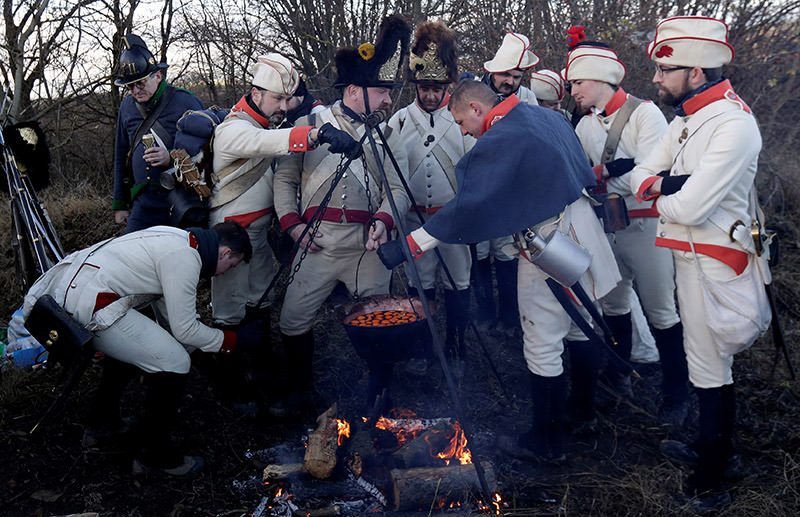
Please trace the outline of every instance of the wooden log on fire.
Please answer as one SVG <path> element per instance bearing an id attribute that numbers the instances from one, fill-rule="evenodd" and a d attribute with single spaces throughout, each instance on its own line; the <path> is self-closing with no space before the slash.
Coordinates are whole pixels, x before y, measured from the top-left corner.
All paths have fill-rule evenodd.
<path id="1" fill-rule="evenodd" d="M 467 464 L 436 468 L 394 469 L 390 471 L 390 475 L 394 498 L 393 502 L 394 511 L 423 509 L 427 510 L 432 506 L 436 508 L 458 501 L 465 501 L 469 493 L 480 494 L 480 485 L 474 464 Z M 496 478 L 491 464 L 487 462 L 481 462 L 490 492 L 496 492 Z"/>
<path id="2" fill-rule="evenodd" d="M 336 467 L 338 442 L 337 405 L 335 403 L 317 418 L 317 428 L 310 434 L 303 464 L 306 471 L 313 476 L 320 479 L 327 479 Z"/>
<path id="3" fill-rule="evenodd" d="M 439 465 L 442 462 L 435 458 L 436 453 L 443 451 L 447 448 L 455 432 L 450 422 L 442 421 L 432 427 L 412 440 L 408 441 L 399 449 L 392 454 L 395 468 L 406 468 L 430 467 Z"/>

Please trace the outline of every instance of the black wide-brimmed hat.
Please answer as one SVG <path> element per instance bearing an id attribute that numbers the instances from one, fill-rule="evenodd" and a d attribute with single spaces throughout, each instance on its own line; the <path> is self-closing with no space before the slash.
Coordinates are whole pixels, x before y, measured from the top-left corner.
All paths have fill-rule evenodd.
<path id="1" fill-rule="evenodd" d="M 130 34 L 123 37 L 123 42 L 125 49 L 122 53 L 120 60 L 120 67 L 117 79 L 113 82 L 116 86 L 123 86 L 135 82 L 146 77 L 157 70 L 163 70 L 169 66 L 165 63 L 156 63 L 155 57 L 149 50 L 143 40 L 138 35 Z"/>
<path id="2" fill-rule="evenodd" d="M 396 87 L 402 84 L 400 79 L 408 51 L 411 27 L 405 18 L 395 14 L 384 19 L 380 25 L 377 39 L 375 43 L 364 43 L 357 48 L 345 47 L 338 50 L 335 56 L 335 61 L 337 73 L 336 87 L 343 87 L 351 84 L 366 87 Z"/>

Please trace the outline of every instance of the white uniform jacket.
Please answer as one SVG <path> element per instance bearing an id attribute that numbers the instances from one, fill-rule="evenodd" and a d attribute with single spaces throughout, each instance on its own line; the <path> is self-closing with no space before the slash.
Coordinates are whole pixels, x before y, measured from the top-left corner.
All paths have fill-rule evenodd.
<path id="1" fill-rule="evenodd" d="M 734 92 L 729 81 L 725 80 L 683 103 L 686 116 L 678 116 L 670 124 L 664 137 L 643 163 L 634 168 L 631 174 L 631 188 L 640 199 L 648 199 L 647 190 L 657 179 L 654 175 L 663 170 L 670 170 L 670 176 L 690 175 L 678 193 L 657 196 L 656 206 L 660 215 L 656 240 L 656 245 L 689 252 L 689 230 L 695 245 L 696 252 L 720 260 L 740 274 L 748 264 L 747 248 L 752 248 L 752 239 L 744 245 L 731 241 L 730 228 L 722 228 L 713 221 L 743 221 L 748 227 L 752 214 L 748 195 L 753 187 L 762 140 L 756 121 L 749 108 Z"/>
<path id="2" fill-rule="evenodd" d="M 281 160 L 276 169 L 274 181 L 276 213 L 284 230 L 308 221 L 312 216 L 328 191 L 343 155 L 329 153 L 327 144 L 303 154 L 295 154 Z M 329 222 L 368 224 L 373 217 L 382 221 L 390 232 L 395 225 L 388 199 L 384 192 L 381 176 L 369 142 L 365 139 L 362 156 L 352 162 L 333 192 L 322 220 Z M 333 105 L 315 114 L 315 123 L 318 128 L 328 122 L 359 140 L 366 129 L 362 122 L 353 120 L 343 112 L 340 100 Z M 373 132 L 376 140 L 378 151 L 400 214 L 408 212 L 410 203 L 387 152 L 377 134 Z M 384 126 L 384 133 L 402 173 L 407 174 L 408 162 L 405 148 L 399 143 L 399 136 Z M 298 120 L 299 125 L 308 123 L 307 117 Z M 298 188 L 300 192 L 300 210 L 298 210 Z M 367 187 L 371 195 L 368 200 Z"/>
<path id="3" fill-rule="evenodd" d="M 273 209 L 273 172 L 271 166 L 275 158 L 285 156 L 292 152 L 301 152 L 307 149 L 309 127 L 298 127 L 283 129 L 267 129 L 268 121 L 256 114 L 244 103 L 244 108 L 236 109 L 243 105 L 241 101 L 215 130 L 213 144 L 213 167 L 220 180 L 214 187 L 209 205 L 214 209 L 226 205 L 225 211 L 227 216 L 249 214 L 266 210 L 270 213 Z"/>
<path id="4" fill-rule="evenodd" d="M 462 135 L 460 128 L 455 122 L 445 102 L 444 105 L 432 113 L 426 112 L 415 102 L 397 111 L 387 123 L 392 132 L 397 132 L 408 154 L 409 185 L 414 198 L 422 212 L 429 215 L 434 213 L 455 196 L 457 185 L 455 174 L 455 165 L 474 144 L 475 138 Z"/>
<path id="5" fill-rule="evenodd" d="M 538 101 L 534 92 L 530 89 L 522 85 L 520 85 L 518 89 L 515 93 L 522 103 L 523 102 L 532 105 L 539 105 Z"/>
<path id="6" fill-rule="evenodd" d="M 651 102 L 645 101 L 638 105 L 623 128 L 617 148 L 613 159 L 626 158 L 633 158 L 636 165 L 640 164 L 660 140 L 667 127 L 667 122 L 659 108 Z M 608 133 L 622 106 L 630 95 L 620 87 L 603 109 L 603 114 L 593 111 L 580 119 L 575 131 L 593 167 L 601 163 Z M 624 198 L 631 217 L 657 217 L 657 211 L 652 207 L 653 203 L 641 204 L 637 201 L 630 185 L 630 171 L 622 176 L 608 178 L 606 184 L 609 193 L 616 193 Z"/>
<path id="7" fill-rule="evenodd" d="M 77 321 L 92 331 L 106 330 L 131 310 L 156 302 L 159 313 L 167 318 L 171 335 L 181 344 L 210 352 L 218 352 L 223 342 L 223 331 L 205 326 L 196 319 L 196 290 L 201 270 L 200 254 L 190 241 L 190 234 L 186 230 L 163 226 L 151 228 L 117 237 L 71 254 L 45 273 L 31 288 L 25 298 L 23 315 L 26 319 L 39 296 L 49 294 Z"/>

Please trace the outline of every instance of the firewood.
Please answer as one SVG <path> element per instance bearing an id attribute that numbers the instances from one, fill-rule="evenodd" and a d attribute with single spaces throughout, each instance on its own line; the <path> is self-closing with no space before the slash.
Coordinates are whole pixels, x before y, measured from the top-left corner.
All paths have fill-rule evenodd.
<path id="1" fill-rule="evenodd" d="M 307 472 L 316 478 L 325 479 L 329 477 L 335 468 L 337 460 L 338 436 L 338 427 L 336 419 L 337 413 L 337 406 L 335 402 L 331 407 L 317 418 L 317 429 L 310 434 L 303 464 Z"/>
<path id="2" fill-rule="evenodd" d="M 265 467 L 263 471 L 263 481 L 275 481 L 298 477 L 299 476 L 305 474 L 304 463 L 291 463 L 289 464 L 272 464 Z"/>
<path id="3" fill-rule="evenodd" d="M 436 508 L 458 501 L 465 501 L 467 496 L 471 493 L 480 494 L 480 485 L 474 464 L 467 464 L 436 468 L 392 469 L 390 473 L 394 497 L 394 511 L 407 510 L 429 509 L 432 504 Z M 490 492 L 494 492 L 496 488 L 496 479 L 491 464 L 487 462 L 481 462 Z"/>
<path id="4" fill-rule="evenodd" d="M 418 436 L 414 439 L 407 442 L 399 449 L 393 453 L 392 457 L 396 468 L 406 468 L 431 467 L 441 465 L 441 461 L 435 458 L 435 454 L 446 449 L 450 442 L 454 434 L 452 425 L 448 422 L 442 421 Z"/>

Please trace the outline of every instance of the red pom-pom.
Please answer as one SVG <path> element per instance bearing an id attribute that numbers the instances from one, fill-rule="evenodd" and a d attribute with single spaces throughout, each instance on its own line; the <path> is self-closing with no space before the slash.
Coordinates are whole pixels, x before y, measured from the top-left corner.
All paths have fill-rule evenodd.
<path id="1" fill-rule="evenodd" d="M 571 26 L 567 31 L 567 45 L 571 48 L 586 40 L 586 35 L 584 31 L 585 30 L 583 26 Z"/>

